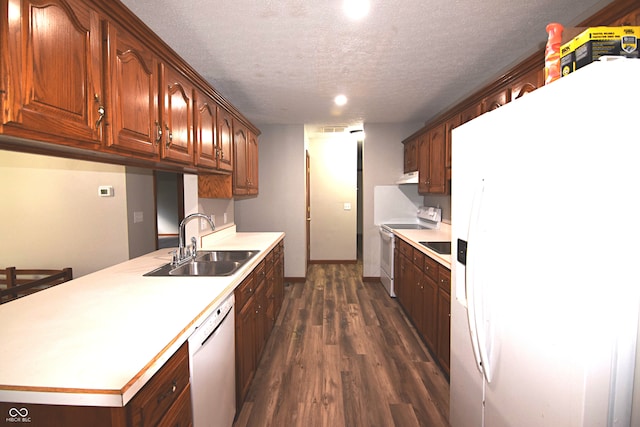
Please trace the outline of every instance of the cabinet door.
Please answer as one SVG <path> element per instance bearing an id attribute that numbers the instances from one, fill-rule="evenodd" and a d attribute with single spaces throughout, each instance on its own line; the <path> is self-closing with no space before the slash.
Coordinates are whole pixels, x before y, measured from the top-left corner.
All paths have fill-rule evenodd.
<path id="1" fill-rule="evenodd" d="M 127 412 L 129 416 L 129 427 L 147 427 L 156 426 L 174 406 L 179 401 L 183 391 L 189 387 L 189 363 L 188 346 L 186 342 L 145 385 L 133 398 L 127 405 Z"/>
<path id="2" fill-rule="evenodd" d="M 422 270 L 416 265 L 411 263 L 411 287 L 412 293 L 410 296 L 409 315 L 414 325 L 422 336 L 425 332 L 422 330 L 424 310 L 423 303 L 423 298 L 424 284 Z"/>
<path id="3" fill-rule="evenodd" d="M 5 133 L 35 138 L 32 133 L 45 134 L 63 141 L 68 138 L 77 142 L 64 142 L 70 145 L 79 145 L 91 148 L 100 143 L 101 137 L 100 129 L 96 124 L 100 116 L 98 110 L 103 100 L 100 64 L 101 43 L 99 17 L 85 2 L 73 0 L 8 0 L 9 17 L 7 22 L 7 3 L 3 12 L 2 26 L 7 25 L 7 42 L 3 46 L 8 56 L 3 58 L 3 72 L 8 73 L 5 79 L 6 103 L 2 111 L 2 123 L 9 126 L 5 128 Z"/>
<path id="4" fill-rule="evenodd" d="M 418 145 L 418 174 L 419 176 L 418 191 L 421 195 L 429 192 L 429 176 L 430 172 L 429 151 L 429 138 L 427 134 L 423 134 L 418 137 L 417 143 Z"/>
<path id="5" fill-rule="evenodd" d="M 148 157 L 158 157 L 158 145 L 162 138 L 162 134 L 158 106 L 158 61 L 141 42 L 126 31 L 110 22 L 106 22 L 105 62 L 108 78 L 107 93 L 108 91 L 106 114 L 107 123 L 111 129 L 106 135 L 108 147 L 113 150 L 130 152 Z"/>
<path id="6" fill-rule="evenodd" d="M 217 166 L 217 150 L 216 146 L 217 118 L 217 105 L 207 96 L 198 91 L 194 100 L 195 122 L 195 147 L 196 145 L 195 163 L 198 167 L 202 167 L 214 170 Z"/>
<path id="7" fill-rule="evenodd" d="M 429 131 L 429 177 L 428 192 L 444 194 L 446 187 L 446 164 L 445 153 L 446 149 L 445 132 L 445 124 L 440 124 Z"/>
<path id="8" fill-rule="evenodd" d="M 255 312 L 254 305 L 255 295 L 252 295 L 247 301 L 240 311 L 236 313 L 235 331 L 236 351 L 236 388 L 237 406 L 241 407 L 252 380 L 256 368 L 255 351 L 256 347 L 255 322 Z"/>
<path id="9" fill-rule="evenodd" d="M 163 139 L 161 143 L 161 159 L 190 164 L 194 163 L 193 140 L 193 95 L 194 89 L 187 79 L 171 67 L 162 65 L 162 94 L 164 98 L 163 113 Z"/>
<path id="10" fill-rule="evenodd" d="M 460 124 L 463 124 L 481 115 L 481 104 L 479 103 L 471 106 L 465 109 L 460 115 Z"/>
<path id="11" fill-rule="evenodd" d="M 258 194 L 259 182 L 258 167 L 259 163 L 258 158 L 259 153 L 258 146 L 258 138 L 253 132 L 249 131 L 248 134 L 248 143 L 247 147 L 248 159 L 248 186 L 249 194 L 255 195 Z"/>
<path id="12" fill-rule="evenodd" d="M 256 291 L 254 304 L 255 316 L 255 332 L 256 347 L 255 349 L 256 355 L 255 354 L 256 365 L 259 361 L 268 335 L 266 331 L 267 316 L 266 311 L 267 311 L 266 272 L 265 263 L 263 260 L 260 265 L 256 268 L 255 278 L 256 280 Z"/>
<path id="13" fill-rule="evenodd" d="M 451 309 L 450 292 L 450 271 L 443 267 L 439 267 L 438 296 L 438 333 L 437 354 L 439 363 L 447 374 L 449 374 L 450 358 L 450 313 Z"/>
<path id="14" fill-rule="evenodd" d="M 424 314 L 422 319 L 423 325 L 422 323 L 423 336 L 427 344 L 430 348 L 435 353 L 437 347 L 438 329 L 438 286 L 436 281 L 431 278 L 428 274 L 424 273 L 423 276 L 423 306 Z"/>
<path id="15" fill-rule="evenodd" d="M 528 93 L 532 92 L 543 85 L 544 85 L 544 74 L 543 70 L 532 70 L 512 84 L 511 89 L 511 99 L 514 100 L 520 98 Z"/>
<path id="16" fill-rule="evenodd" d="M 404 173 L 412 172 L 418 170 L 418 154 L 417 156 L 418 148 L 418 143 L 417 139 L 413 139 L 404 143 Z"/>
<path id="17" fill-rule="evenodd" d="M 445 164 L 446 168 L 451 168 L 452 164 L 451 153 L 451 143 L 452 141 L 451 136 L 452 130 L 459 126 L 461 121 L 460 115 L 456 115 L 445 122 L 445 128 L 446 133 L 445 160 Z"/>
<path id="18" fill-rule="evenodd" d="M 235 121 L 234 120 L 233 129 L 234 163 L 234 178 L 233 182 L 234 192 L 235 195 L 248 195 L 248 190 L 249 177 L 248 174 L 248 130 L 242 125 Z"/>
<path id="19" fill-rule="evenodd" d="M 492 111 L 506 104 L 511 101 L 511 91 L 508 89 L 502 89 L 494 93 L 483 99 L 482 108 L 483 113 L 487 112 Z"/>
<path id="20" fill-rule="evenodd" d="M 433 127 L 427 134 L 420 137 L 418 154 L 419 156 L 419 182 L 418 189 L 419 193 L 435 193 L 444 194 L 446 190 L 446 158 L 445 123 Z"/>
<path id="21" fill-rule="evenodd" d="M 218 106 L 217 109 L 217 115 L 218 119 L 217 124 L 217 147 L 218 151 L 217 164 L 217 169 L 230 172 L 234 170 L 234 161 L 233 154 L 234 150 L 233 143 L 233 127 L 232 116 L 224 109 Z"/>

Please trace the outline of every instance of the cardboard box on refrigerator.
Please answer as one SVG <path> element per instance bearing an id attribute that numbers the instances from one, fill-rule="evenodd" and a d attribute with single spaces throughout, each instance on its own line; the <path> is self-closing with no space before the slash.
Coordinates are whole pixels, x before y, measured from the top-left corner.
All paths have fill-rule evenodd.
<path id="1" fill-rule="evenodd" d="M 640 38 L 640 27 L 636 26 L 624 26 L 620 27 L 594 27 L 586 28 L 576 36 L 561 46 L 561 65 L 562 75 L 564 76 L 587 65 L 603 56 L 622 56 L 632 58 L 639 58 L 639 53 L 638 38 Z"/>

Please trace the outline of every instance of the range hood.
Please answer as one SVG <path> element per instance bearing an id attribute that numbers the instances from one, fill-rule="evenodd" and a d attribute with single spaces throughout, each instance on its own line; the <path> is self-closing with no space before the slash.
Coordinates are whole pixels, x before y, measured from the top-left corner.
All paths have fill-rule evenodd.
<path id="1" fill-rule="evenodd" d="M 406 173 L 402 175 L 401 176 L 396 182 L 396 184 L 416 184 L 419 182 L 418 179 L 418 171 L 414 171 L 412 172 Z"/>

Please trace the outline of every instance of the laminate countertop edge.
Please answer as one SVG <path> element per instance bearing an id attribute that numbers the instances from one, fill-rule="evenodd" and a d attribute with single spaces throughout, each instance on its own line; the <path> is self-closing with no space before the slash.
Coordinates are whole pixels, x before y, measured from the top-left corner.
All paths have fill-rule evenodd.
<path id="1" fill-rule="evenodd" d="M 425 229 L 421 230 L 401 229 L 393 229 L 394 234 L 436 261 L 451 270 L 451 255 L 440 254 L 420 244 L 420 242 L 430 241 L 432 242 L 447 241 L 451 241 L 451 228 L 450 224 L 442 222 L 439 229 Z"/>
<path id="2" fill-rule="evenodd" d="M 201 238 L 201 247 L 206 250 L 257 250 L 261 251 L 231 277 L 148 277 L 143 274 L 171 261 L 170 249 L 162 249 L 13 301 L 0 306 L 0 402 L 61 405 L 123 407 L 184 343 L 197 327 L 251 272 L 284 237 L 282 232 L 236 232 L 235 226 Z"/>

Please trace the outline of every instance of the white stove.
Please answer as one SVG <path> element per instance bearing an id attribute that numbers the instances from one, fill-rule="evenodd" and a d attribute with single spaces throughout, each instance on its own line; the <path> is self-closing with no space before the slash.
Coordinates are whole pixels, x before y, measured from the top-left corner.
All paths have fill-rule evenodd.
<path id="1" fill-rule="evenodd" d="M 381 260 L 380 267 L 380 280 L 391 297 L 395 297 L 394 280 L 394 259 L 395 237 L 393 233 L 393 229 L 412 229 L 416 230 L 427 229 L 439 229 L 441 220 L 441 209 L 436 207 L 419 207 L 415 218 L 407 218 L 406 221 L 394 221 L 394 223 L 386 223 L 380 225 L 381 246 L 380 251 Z"/>

